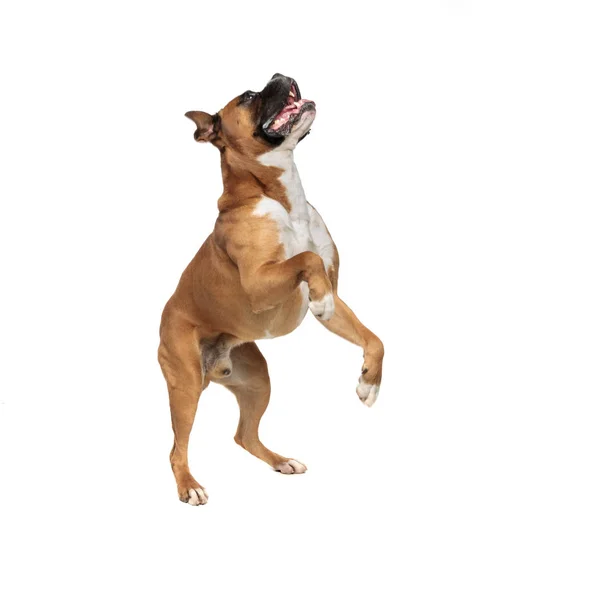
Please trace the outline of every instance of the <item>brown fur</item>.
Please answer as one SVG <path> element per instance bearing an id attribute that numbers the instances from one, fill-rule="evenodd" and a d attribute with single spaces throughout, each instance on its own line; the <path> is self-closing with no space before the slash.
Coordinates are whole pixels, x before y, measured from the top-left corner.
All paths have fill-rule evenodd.
<path id="1" fill-rule="evenodd" d="M 334 264 L 327 274 L 321 257 L 308 250 L 286 260 L 276 224 L 268 217 L 252 214 L 256 205 L 264 195 L 278 201 L 289 211 L 290 204 L 280 180 L 281 169 L 262 165 L 257 158 L 270 149 L 269 143 L 255 135 L 256 115 L 236 98 L 215 116 L 200 112 L 186 113 L 198 125 L 194 137 L 198 142 L 210 142 L 220 150 L 224 189 L 218 203 L 219 215 L 213 231 L 183 273 L 175 292 L 166 305 L 162 316 L 158 357 L 168 387 L 174 435 L 174 445 L 170 456 L 180 499 L 189 502 L 193 489 L 203 489 L 190 473 L 187 456 L 188 443 L 200 395 L 212 380 L 224 385 L 235 394 L 240 408 L 240 419 L 235 439 L 238 444 L 276 469 L 290 460 L 267 449 L 258 439 L 258 425 L 269 401 L 270 385 L 266 362 L 253 340 L 264 338 L 267 330 L 272 337 L 288 334 L 297 326 L 303 298 L 299 286 L 302 281 L 308 282 L 310 299 L 319 300 L 329 293 L 334 293 L 335 315 L 323 326 L 364 349 L 363 379 L 375 383 L 380 382 L 383 346 L 378 338 L 366 328 L 337 296 L 338 255 L 336 249 Z"/>

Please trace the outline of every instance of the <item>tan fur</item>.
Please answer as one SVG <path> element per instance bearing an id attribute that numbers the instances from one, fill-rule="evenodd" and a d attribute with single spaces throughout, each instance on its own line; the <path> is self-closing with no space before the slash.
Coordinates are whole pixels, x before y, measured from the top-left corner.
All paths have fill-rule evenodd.
<path id="1" fill-rule="evenodd" d="M 168 388 L 174 435 L 174 445 L 170 456 L 180 499 L 185 502 L 204 503 L 205 492 L 190 473 L 187 455 L 188 443 L 200 395 L 211 381 L 220 383 L 235 394 L 240 408 L 240 419 L 235 439 L 238 444 L 283 473 L 304 472 L 301 463 L 272 452 L 261 443 L 258 436 L 258 425 L 269 401 L 270 387 L 267 365 L 254 340 L 285 335 L 297 327 L 303 302 L 300 283 L 307 282 L 311 300 L 319 300 L 329 293 L 334 293 L 335 315 L 323 326 L 364 349 L 363 379 L 369 383 L 380 384 L 383 346 L 378 338 L 366 328 L 337 296 L 338 253 L 334 251 L 334 263 L 327 274 L 321 257 L 308 250 L 286 260 L 276 225 L 269 217 L 253 215 L 256 205 L 265 196 L 278 201 L 289 211 L 290 204 L 280 180 L 282 169 L 262 165 L 257 158 L 270 149 L 268 143 L 255 135 L 255 115 L 236 98 L 220 111 L 218 121 L 206 113 L 186 113 L 197 125 L 195 140 L 212 142 L 220 151 L 224 190 L 218 203 L 219 213 L 214 230 L 185 270 L 173 295 L 167 303 L 162 316 L 158 357 Z"/>

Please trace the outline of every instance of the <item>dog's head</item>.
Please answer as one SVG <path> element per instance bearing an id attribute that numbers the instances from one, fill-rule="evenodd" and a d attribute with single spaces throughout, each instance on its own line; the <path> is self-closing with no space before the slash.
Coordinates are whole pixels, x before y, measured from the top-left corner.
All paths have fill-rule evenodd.
<path id="1" fill-rule="evenodd" d="M 293 78 L 276 73 L 261 92 L 247 91 L 231 100 L 224 108 L 214 115 L 199 111 L 191 111 L 185 114 L 198 126 L 193 137 L 197 142 L 210 142 L 222 151 L 229 149 L 248 157 L 257 157 L 276 147 L 293 149 L 301 139 L 307 135 L 316 113 L 315 103 L 309 100 L 302 99 L 298 85 Z"/>

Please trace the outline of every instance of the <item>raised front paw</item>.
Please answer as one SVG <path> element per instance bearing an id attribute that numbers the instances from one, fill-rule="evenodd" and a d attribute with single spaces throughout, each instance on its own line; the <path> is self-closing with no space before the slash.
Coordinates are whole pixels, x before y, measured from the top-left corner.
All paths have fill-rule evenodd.
<path id="1" fill-rule="evenodd" d="M 335 308 L 333 293 L 326 293 L 321 300 L 311 300 L 309 303 L 309 307 L 313 314 L 318 318 L 325 321 L 329 320 L 333 316 Z"/>
<path id="2" fill-rule="evenodd" d="M 365 381 L 362 375 L 359 380 L 359 383 L 356 389 L 356 392 L 359 398 L 367 407 L 371 407 L 375 402 L 377 398 L 380 388 L 379 384 L 370 384 Z"/>
<path id="3" fill-rule="evenodd" d="M 375 402 L 379 392 L 382 376 L 382 367 L 384 351 L 382 343 L 378 339 L 370 343 L 365 352 L 365 362 L 364 362 L 356 391 L 359 398 L 366 406 L 371 407 Z"/>

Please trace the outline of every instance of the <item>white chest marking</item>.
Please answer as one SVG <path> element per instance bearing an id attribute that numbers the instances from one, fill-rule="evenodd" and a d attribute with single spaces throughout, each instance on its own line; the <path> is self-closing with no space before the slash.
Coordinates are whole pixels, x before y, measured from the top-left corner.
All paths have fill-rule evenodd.
<path id="1" fill-rule="evenodd" d="M 309 204 L 310 226 L 311 239 L 314 247 L 314 251 L 321 256 L 324 262 L 325 269 L 328 271 L 333 264 L 334 252 L 334 246 L 333 241 L 320 214 Z"/>
<path id="2" fill-rule="evenodd" d="M 288 212 L 278 201 L 265 197 L 256 206 L 254 214 L 259 215 L 267 215 L 277 223 L 279 230 L 280 240 L 284 248 L 285 257 L 289 258 L 307 250 L 313 251 L 322 257 L 326 270 L 332 265 L 334 252 L 332 240 L 322 219 L 317 211 L 307 203 L 298 171 L 294 162 L 292 152 L 285 149 L 276 149 L 263 155 L 259 160 L 267 166 L 275 166 L 283 170 L 280 180 L 285 189 L 292 209 Z"/>
<path id="3" fill-rule="evenodd" d="M 317 211 L 311 206 L 307 202 L 298 171 L 295 165 L 292 152 L 284 147 L 280 147 L 263 155 L 259 161 L 268 166 L 275 166 L 283 170 L 280 180 L 285 189 L 291 208 L 289 212 L 277 201 L 267 197 L 262 198 L 255 207 L 254 214 L 261 216 L 268 216 L 278 224 L 280 241 L 283 246 L 286 260 L 304 251 L 313 251 L 321 256 L 326 270 L 333 264 L 333 243 L 324 223 Z M 308 309 L 309 299 L 308 286 L 307 282 L 302 282 L 300 288 L 302 295 L 302 304 L 299 314 L 298 326 L 303 319 Z"/>
<path id="4" fill-rule="evenodd" d="M 255 207 L 254 214 L 258 216 L 267 216 L 277 223 L 279 233 L 280 241 L 284 248 L 285 258 L 289 258 L 307 250 L 314 250 L 310 228 L 310 221 L 308 215 L 304 216 L 295 215 L 284 208 L 282 204 L 270 198 L 264 197 Z"/>

